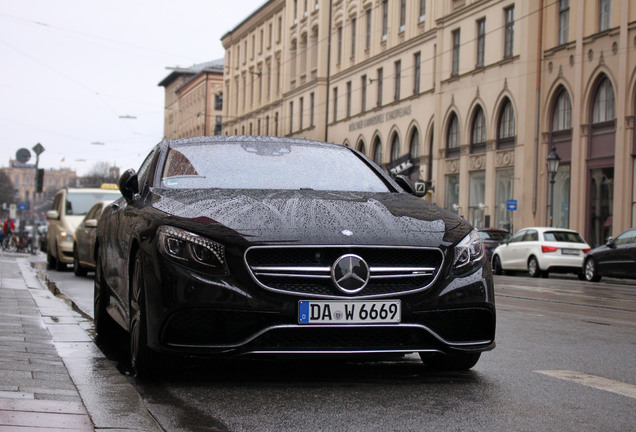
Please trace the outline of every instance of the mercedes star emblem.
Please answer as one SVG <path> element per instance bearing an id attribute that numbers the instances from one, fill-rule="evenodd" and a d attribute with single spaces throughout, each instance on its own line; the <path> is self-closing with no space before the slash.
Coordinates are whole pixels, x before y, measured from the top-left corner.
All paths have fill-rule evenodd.
<path id="1" fill-rule="evenodd" d="M 353 254 L 347 254 L 338 258 L 333 264 L 331 272 L 332 279 L 336 286 L 343 292 L 347 294 L 354 294 L 362 290 L 367 284 L 370 277 L 370 273 L 368 265 L 360 256 Z"/>

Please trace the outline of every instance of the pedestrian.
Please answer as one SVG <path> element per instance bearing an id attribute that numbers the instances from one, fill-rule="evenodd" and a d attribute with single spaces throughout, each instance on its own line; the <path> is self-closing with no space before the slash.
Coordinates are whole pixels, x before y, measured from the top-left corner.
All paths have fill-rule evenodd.
<path id="1" fill-rule="evenodd" d="M 3 231 L 3 235 L 11 234 L 15 229 L 15 223 L 11 217 L 9 217 L 4 223 L 2 233 Z"/>

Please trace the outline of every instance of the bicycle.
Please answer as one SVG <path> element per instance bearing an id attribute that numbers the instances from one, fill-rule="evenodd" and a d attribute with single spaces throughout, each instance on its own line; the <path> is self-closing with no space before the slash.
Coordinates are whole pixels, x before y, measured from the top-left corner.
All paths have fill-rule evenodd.
<path id="1" fill-rule="evenodd" d="M 2 243 L 2 249 L 8 252 L 29 253 L 33 253 L 33 242 L 27 232 L 22 232 L 17 236 L 13 231 L 9 231 L 4 237 Z"/>

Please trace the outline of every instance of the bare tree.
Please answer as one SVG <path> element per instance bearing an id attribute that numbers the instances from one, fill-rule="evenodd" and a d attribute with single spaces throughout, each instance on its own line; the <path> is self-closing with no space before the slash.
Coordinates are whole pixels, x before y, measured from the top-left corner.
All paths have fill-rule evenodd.
<path id="1" fill-rule="evenodd" d="M 113 167 L 108 162 L 104 161 L 99 161 L 94 164 L 88 174 L 88 175 L 83 178 L 81 182 L 83 186 L 87 186 L 98 187 L 104 183 L 116 183 L 117 179 L 113 177 Z"/>

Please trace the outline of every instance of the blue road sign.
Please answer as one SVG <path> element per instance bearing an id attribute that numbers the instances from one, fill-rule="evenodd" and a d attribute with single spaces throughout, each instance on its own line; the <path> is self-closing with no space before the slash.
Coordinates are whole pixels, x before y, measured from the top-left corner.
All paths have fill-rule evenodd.
<path id="1" fill-rule="evenodd" d="M 518 208 L 517 204 L 517 200 L 507 200 L 507 210 L 512 211 L 516 211 Z"/>
<path id="2" fill-rule="evenodd" d="M 28 205 L 27 202 L 19 202 L 18 205 L 18 210 L 19 210 L 23 211 L 28 209 Z"/>

